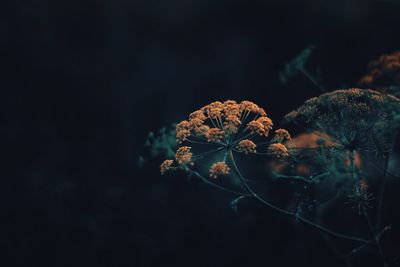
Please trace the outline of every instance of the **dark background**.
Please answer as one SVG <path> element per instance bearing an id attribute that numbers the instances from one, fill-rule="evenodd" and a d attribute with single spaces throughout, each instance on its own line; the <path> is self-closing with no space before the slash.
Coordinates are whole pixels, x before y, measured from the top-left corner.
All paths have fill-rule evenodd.
<path id="1" fill-rule="evenodd" d="M 1 221 L 0 241 L 3 266 L 293 266 L 343 266 L 343 262 L 335 257 L 315 231 L 251 202 L 244 202 L 236 213 L 229 208 L 230 196 L 178 176 L 160 177 L 156 160 L 141 168 L 137 168 L 137 161 L 148 132 L 182 119 L 192 111 L 211 101 L 228 99 L 251 100 L 264 107 L 275 121 L 310 97 L 320 93 L 303 76 L 297 76 L 285 86 L 279 83 L 278 74 L 285 64 L 309 45 L 316 45 L 313 66 L 322 68 L 324 86 L 331 88 L 354 85 L 364 72 L 367 62 L 380 54 L 400 49 L 400 1 L 342 0 L 275 1 L 201 0 L 101 0 L 21 1 L 2 2 L 0 12 L 1 65 L 0 96 L 2 150 L 0 195 Z"/>

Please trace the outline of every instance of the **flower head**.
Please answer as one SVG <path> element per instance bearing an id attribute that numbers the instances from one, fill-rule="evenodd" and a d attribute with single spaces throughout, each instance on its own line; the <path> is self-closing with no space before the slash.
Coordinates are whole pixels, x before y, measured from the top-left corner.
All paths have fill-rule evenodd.
<path id="1" fill-rule="evenodd" d="M 210 177 L 216 179 L 217 179 L 219 175 L 228 175 L 230 171 L 230 169 L 225 162 L 215 162 L 211 167 L 209 171 L 210 173 Z"/>
<path id="2" fill-rule="evenodd" d="M 191 123 L 189 121 L 185 120 L 182 121 L 176 125 L 176 132 L 178 132 L 184 130 L 189 130 L 191 127 Z"/>
<path id="3" fill-rule="evenodd" d="M 267 115 L 264 109 L 252 102 L 248 101 L 237 102 L 233 100 L 228 100 L 223 102 L 217 101 L 211 103 L 191 113 L 186 120 L 181 121 L 176 127 L 176 140 L 179 145 L 175 155 L 176 168 L 182 168 L 186 171 L 191 171 L 191 166 L 194 166 L 194 162 L 200 162 L 204 161 L 208 165 L 211 158 L 210 177 L 216 178 L 220 175 L 228 175 L 231 169 L 227 166 L 227 157 L 234 163 L 234 154 L 238 152 L 243 155 L 256 154 L 267 154 L 272 151 L 279 158 L 283 158 L 287 156 L 288 152 L 285 146 L 280 143 L 286 140 L 290 139 L 290 135 L 286 130 L 280 129 L 276 131 L 275 135 L 280 144 L 275 144 L 270 147 L 260 145 L 267 143 L 272 143 L 261 139 L 267 138 L 273 127 L 273 122 Z M 163 174 L 174 164 L 170 161 L 166 161 L 161 165 Z M 200 176 L 200 169 L 194 173 Z M 263 153 L 256 150 L 264 148 Z M 201 166 L 201 164 L 196 164 L 196 166 Z M 256 144 L 261 141 L 259 146 Z M 185 145 L 190 143 L 190 146 Z"/>
<path id="4" fill-rule="evenodd" d="M 176 140 L 178 144 L 180 144 L 187 140 L 187 138 L 191 135 L 189 130 L 184 129 L 179 131 L 176 134 Z"/>
<path id="5" fill-rule="evenodd" d="M 258 135 L 263 137 L 267 137 L 273 125 L 272 120 L 266 116 L 265 111 L 253 102 L 247 101 L 243 101 L 239 103 L 233 100 L 228 100 L 223 102 L 217 101 L 211 103 L 195 111 L 190 114 L 188 120 L 184 120 L 177 124 L 176 129 L 176 141 L 180 144 L 190 140 L 197 142 L 204 139 L 209 143 L 214 143 L 219 144 L 232 142 L 236 141 L 234 137 L 240 135 L 239 130 L 248 130 L 253 134 Z"/>
<path id="6" fill-rule="evenodd" d="M 286 146 L 280 143 L 272 143 L 268 148 L 269 153 L 270 153 L 276 157 L 276 158 L 281 159 L 285 158 L 289 156 L 289 152 Z"/>
<path id="7" fill-rule="evenodd" d="M 287 130 L 283 129 L 277 129 L 279 130 L 275 130 L 275 135 L 272 140 L 272 142 L 277 143 L 283 143 L 287 141 L 291 140 L 291 136 Z"/>
<path id="8" fill-rule="evenodd" d="M 172 160 L 166 160 L 160 165 L 160 169 L 161 175 L 163 175 L 168 171 L 170 170 L 172 165 L 173 165 L 174 161 Z"/>
<path id="9" fill-rule="evenodd" d="M 219 142 L 223 139 L 224 133 L 221 129 L 217 128 L 211 128 L 205 133 L 205 137 L 206 137 L 208 142 L 214 142 L 218 143 Z"/>
<path id="10" fill-rule="evenodd" d="M 245 154 L 252 153 L 256 153 L 256 150 L 257 146 L 253 141 L 246 139 L 241 141 L 240 141 L 237 147 L 237 148 L 239 152 L 244 152 Z"/>
<path id="11" fill-rule="evenodd" d="M 191 152 L 191 147 L 185 146 L 179 147 L 176 153 L 176 160 L 178 163 L 178 164 L 182 166 L 183 165 L 189 164 L 192 162 L 192 158 L 193 154 Z"/>

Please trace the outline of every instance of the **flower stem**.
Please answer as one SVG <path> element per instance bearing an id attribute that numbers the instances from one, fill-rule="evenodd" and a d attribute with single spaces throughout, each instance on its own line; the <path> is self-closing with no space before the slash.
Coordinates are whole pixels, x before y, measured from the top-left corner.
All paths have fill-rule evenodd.
<path id="1" fill-rule="evenodd" d="M 369 244 L 373 242 L 372 241 L 357 237 L 341 234 L 333 231 L 329 229 L 315 223 L 307 219 L 302 217 L 294 212 L 288 211 L 280 208 L 271 203 L 265 200 L 253 191 L 247 183 L 246 180 L 241 173 L 237 165 L 233 155 L 232 150 L 229 150 L 228 154 L 230 159 L 232 162 L 235 171 L 239 177 L 243 186 L 244 186 L 247 192 L 250 196 L 254 198 L 261 203 L 271 208 L 276 211 L 288 216 L 293 217 L 302 222 L 309 225 L 314 228 L 318 229 L 319 231 L 324 232 L 330 235 L 338 238 L 350 240 Z"/>

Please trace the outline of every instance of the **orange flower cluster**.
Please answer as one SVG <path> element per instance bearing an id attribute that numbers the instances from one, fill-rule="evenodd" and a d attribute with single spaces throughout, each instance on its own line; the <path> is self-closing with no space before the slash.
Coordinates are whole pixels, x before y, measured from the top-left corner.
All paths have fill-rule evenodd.
<path id="1" fill-rule="evenodd" d="M 192 162 L 192 158 L 193 154 L 191 152 L 191 148 L 187 146 L 183 146 L 177 149 L 176 154 L 175 158 L 179 165 L 184 165 L 193 163 Z"/>
<path id="2" fill-rule="evenodd" d="M 249 123 L 248 124 L 248 129 L 253 133 L 255 133 L 261 136 L 265 136 L 266 137 L 268 136 L 270 131 L 272 128 L 273 124 L 271 119 L 267 117 L 261 117 L 256 120 L 254 120 Z"/>
<path id="3" fill-rule="evenodd" d="M 372 61 L 368 64 L 368 68 L 369 72 L 365 76 L 360 79 L 360 84 L 364 85 L 369 86 L 377 85 L 381 79 L 388 79 L 397 84 L 400 85 L 400 51 L 393 52 L 395 53 L 381 55 L 378 59 Z"/>
<path id="4" fill-rule="evenodd" d="M 246 154 L 251 153 L 256 153 L 256 150 L 257 146 L 253 141 L 246 139 L 241 141 L 240 141 L 237 147 L 238 151 Z"/>
<path id="5" fill-rule="evenodd" d="M 209 171 L 210 173 L 210 177 L 216 179 L 217 179 L 219 175 L 228 175 L 230 171 L 230 169 L 225 162 L 215 162 L 211 167 Z"/>
<path id="6" fill-rule="evenodd" d="M 215 160 L 209 169 L 210 177 L 216 178 L 220 175 L 228 175 L 230 170 L 226 162 L 228 151 L 240 152 L 246 154 L 253 153 L 257 153 L 257 145 L 253 138 L 262 137 L 268 137 L 273 127 L 273 122 L 267 115 L 264 109 L 252 102 L 248 101 L 237 102 L 232 100 L 228 100 L 223 102 L 217 101 L 211 103 L 190 114 L 187 120 L 183 120 L 176 125 L 176 141 L 181 146 L 176 150 L 175 161 L 169 160 L 163 162 L 160 167 L 162 174 L 166 173 L 176 161 L 177 166 L 187 170 L 188 167 L 194 165 L 194 161 L 199 160 L 212 153 L 219 151 L 226 150 L 224 158 L 220 160 Z M 280 143 L 272 145 L 269 149 L 275 155 L 280 158 L 288 156 L 288 150 L 281 143 L 291 139 L 290 135 L 285 129 L 277 129 L 275 133 L 274 143 Z M 207 145 L 212 144 L 213 149 L 194 156 L 192 152 L 192 146 L 181 145 L 186 142 L 193 144 Z"/>
<path id="7" fill-rule="evenodd" d="M 272 140 L 273 143 L 283 143 L 291 140 L 291 136 L 289 132 L 287 130 L 283 129 L 277 129 L 279 130 L 275 130 L 275 134 Z"/>
<path id="8" fill-rule="evenodd" d="M 246 129 L 261 136 L 268 136 L 269 132 L 272 128 L 273 124 L 271 119 L 266 116 L 266 111 L 254 103 L 249 101 L 243 101 L 240 103 L 229 99 L 228 101 L 222 102 L 217 101 L 205 106 L 189 115 L 189 119 L 180 122 L 176 127 L 176 141 L 180 144 L 188 140 L 191 136 L 199 138 L 205 137 L 208 142 L 213 143 L 220 143 L 225 139 L 237 133 L 240 127 L 243 123 L 252 113 L 256 117 L 246 125 Z"/>
<path id="9" fill-rule="evenodd" d="M 160 171 L 162 175 L 163 175 L 170 170 L 174 162 L 173 160 L 165 160 L 160 166 Z"/>
<path id="10" fill-rule="evenodd" d="M 270 153 L 279 159 L 281 159 L 285 158 L 289 156 L 289 152 L 286 146 L 280 143 L 272 143 L 268 148 L 268 152 Z"/>

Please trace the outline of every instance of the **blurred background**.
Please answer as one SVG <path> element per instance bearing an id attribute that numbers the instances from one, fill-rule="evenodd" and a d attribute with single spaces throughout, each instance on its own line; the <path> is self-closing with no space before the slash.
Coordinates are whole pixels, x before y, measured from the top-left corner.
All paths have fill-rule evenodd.
<path id="1" fill-rule="evenodd" d="M 381 54 L 400 49 L 400 0 L 308 0 L 304 1 L 174 0 L 168 1 L 146 0 L 46 0 L 26 1 L 5 1 L 0 10 L 0 86 L 1 132 L 3 159 L 1 163 L 0 208 L 0 242 L 3 266 L 278 266 L 345 266 L 326 246 L 317 232 L 250 201 L 245 202 L 236 213 L 228 206 L 233 197 L 196 182 L 189 182 L 182 176 L 160 177 L 158 166 L 162 158 L 148 162 L 139 169 L 137 162 L 148 133 L 183 119 L 192 111 L 214 100 L 251 100 L 263 107 L 274 121 L 279 122 L 283 115 L 321 92 L 302 75 L 296 75 L 286 84 L 279 82 L 279 73 L 285 65 L 312 44 L 315 48 L 310 59 L 311 71 L 320 71 L 324 88 L 331 89 L 353 86 L 365 72 L 367 63 Z M 372 261 L 363 266 L 375 266 Z"/>

